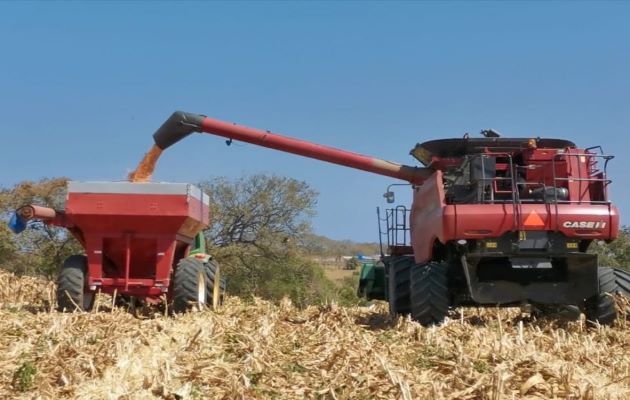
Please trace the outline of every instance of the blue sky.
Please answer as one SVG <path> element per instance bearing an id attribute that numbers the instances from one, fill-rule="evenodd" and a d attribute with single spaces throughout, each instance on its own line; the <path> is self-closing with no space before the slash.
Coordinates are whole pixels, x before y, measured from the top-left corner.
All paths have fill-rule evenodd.
<path id="1" fill-rule="evenodd" d="M 0 186 L 9 186 L 21 180 L 61 175 L 80 180 L 123 179 L 151 144 L 151 134 L 172 111 L 182 109 L 405 163 L 414 163 L 408 153 L 415 143 L 493 128 L 508 136 L 550 136 L 568 138 L 583 146 L 600 145 L 617 156 L 608 169 L 613 180 L 612 195 L 622 214 L 630 212 L 629 146 L 630 110 L 630 3 L 509 2 L 465 3 L 292 2 L 190 3 L 115 2 L 107 3 L 1 3 L 0 8 L 0 138 Z M 227 148 L 222 139 L 197 134 L 168 150 L 160 161 L 155 178 L 164 181 L 194 182 L 214 176 L 236 176 L 261 172 L 275 173 L 303 180 L 320 192 L 314 230 L 332 238 L 377 241 L 375 207 L 386 205 L 381 195 L 394 180 L 240 143 Z M 398 199 L 405 203 L 409 197 L 398 191 Z"/>

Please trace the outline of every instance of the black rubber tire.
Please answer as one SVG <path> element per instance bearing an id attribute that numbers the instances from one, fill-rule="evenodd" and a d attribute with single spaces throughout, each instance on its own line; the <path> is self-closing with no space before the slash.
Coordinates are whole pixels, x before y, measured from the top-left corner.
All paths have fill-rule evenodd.
<path id="1" fill-rule="evenodd" d="M 613 268 L 615 276 L 615 281 L 617 288 L 618 293 L 623 295 L 630 299 L 630 270 L 618 268 Z"/>
<path id="2" fill-rule="evenodd" d="M 204 261 L 195 258 L 188 257 L 180 260 L 175 270 L 173 286 L 173 296 L 172 311 L 176 313 L 182 313 L 187 311 L 193 307 L 201 308 L 207 304 L 207 295 L 208 275 Z M 203 287 L 204 296 L 199 292 Z"/>
<path id="3" fill-rule="evenodd" d="M 428 264 L 420 265 L 414 265 L 411 271 L 411 318 L 424 326 L 429 326 L 442 323 L 448 313 L 450 303 L 450 299 L 448 285 L 447 270 L 445 266 L 435 262 L 429 262 Z"/>
<path id="4" fill-rule="evenodd" d="M 614 298 L 613 296 L 617 291 L 617 285 L 615 279 L 615 273 L 613 269 L 608 267 L 598 267 L 598 274 L 599 293 L 586 301 L 584 312 L 587 320 L 594 323 L 596 322 L 602 325 L 609 325 L 613 324 L 617 316 Z"/>
<path id="5" fill-rule="evenodd" d="M 212 305 L 213 297 L 212 299 L 214 289 L 215 281 L 215 274 L 218 266 L 214 261 L 209 261 L 205 263 L 207 278 L 207 286 L 206 284 L 207 292 L 207 303 Z M 221 272 L 219 278 L 220 299 L 219 304 L 222 304 L 223 302 L 225 290 L 225 279 L 221 277 Z"/>
<path id="6" fill-rule="evenodd" d="M 66 259 L 58 274 L 57 283 L 57 309 L 62 312 L 83 311 L 88 311 L 92 309 L 95 297 L 93 293 L 86 292 L 86 281 L 88 265 L 86 256 L 82 255 L 72 255 Z"/>
<path id="7" fill-rule="evenodd" d="M 389 261 L 388 297 L 390 315 L 408 315 L 411 311 L 410 288 L 410 271 L 414 261 L 412 256 L 403 256 L 394 258 Z"/>

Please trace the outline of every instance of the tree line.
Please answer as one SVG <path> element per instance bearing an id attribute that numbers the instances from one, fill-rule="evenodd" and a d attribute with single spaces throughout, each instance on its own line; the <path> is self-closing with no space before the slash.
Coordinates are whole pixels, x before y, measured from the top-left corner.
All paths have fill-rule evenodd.
<path id="1" fill-rule="evenodd" d="M 228 292 L 241 296 L 257 296 L 270 299 L 278 299 L 286 295 L 298 304 L 302 305 L 333 300 L 345 302 L 357 302 L 353 288 L 336 286 L 326 278 L 322 268 L 313 261 L 313 256 L 338 256 L 347 251 L 371 253 L 378 249 L 375 245 L 333 241 L 313 234 L 311 222 L 315 212 L 318 193 L 306 183 L 294 179 L 272 175 L 259 174 L 231 180 L 221 177 L 202 182 L 198 185 L 210 196 L 211 225 L 204 232 L 210 247 L 210 252 L 222 266 L 228 279 Z M 66 194 L 67 178 L 51 178 L 35 182 L 25 181 L 0 191 L 0 239 L 0 267 L 18 274 L 42 275 L 52 279 L 65 257 L 83 252 L 80 244 L 63 229 L 49 226 L 39 222 L 31 222 L 28 229 L 20 235 L 13 235 L 5 223 L 16 208 L 25 204 L 33 203 L 63 210 Z M 598 254 L 601 266 L 630 268 L 630 228 L 622 227 L 617 240 L 610 243 L 593 242 L 588 251 Z"/>

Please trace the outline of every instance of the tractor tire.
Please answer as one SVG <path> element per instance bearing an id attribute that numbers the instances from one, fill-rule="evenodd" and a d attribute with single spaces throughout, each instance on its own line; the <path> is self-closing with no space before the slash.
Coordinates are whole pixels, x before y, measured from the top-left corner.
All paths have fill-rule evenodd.
<path id="1" fill-rule="evenodd" d="M 65 260 L 63 265 L 60 270 L 57 281 L 57 309 L 62 312 L 85 311 L 89 311 L 93 308 L 95 298 L 94 293 L 91 293 L 86 290 L 86 284 L 88 265 L 86 256 L 82 255 L 72 255 Z"/>
<path id="2" fill-rule="evenodd" d="M 411 318 L 424 326 L 429 326 L 439 324 L 444 320 L 447 315 L 450 304 L 447 273 L 445 266 L 436 262 L 429 262 L 428 264 L 420 265 L 415 265 L 411 270 Z"/>
<path id="3" fill-rule="evenodd" d="M 598 274 L 599 293 L 596 295 L 586 300 L 584 312 L 587 320 L 593 323 L 598 323 L 602 325 L 609 325 L 613 324 L 617 316 L 614 298 L 613 296 L 617 291 L 617 286 L 615 278 L 615 272 L 612 268 L 606 267 L 598 267 Z"/>
<path id="4" fill-rule="evenodd" d="M 391 315 L 408 315 L 411 311 L 410 288 L 410 272 L 413 265 L 414 261 L 412 256 L 403 256 L 392 259 L 389 266 L 388 293 L 389 310 Z"/>
<path id="5" fill-rule="evenodd" d="M 206 270 L 206 264 L 202 261 L 195 258 L 188 257 L 180 260 L 175 270 L 173 286 L 173 296 L 172 311 L 175 313 L 183 313 L 194 307 L 200 309 L 206 306 L 208 295 L 208 274 Z"/>
<path id="6" fill-rule="evenodd" d="M 206 269 L 207 281 L 207 300 L 210 305 L 215 309 L 223 303 L 223 299 L 225 290 L 225 281 L 222 277 L 221 269 L 218 264 L 211 261 L 208 261 L 205 265 Z"/>
<path id="7" fill-rule="evenodd" d="M 621 294 L 630 299 L 630 270 L 623 269 L 617 268 L 613 268 L 615 277 L 615 281 L 617 288 L 617 292 Z"/>

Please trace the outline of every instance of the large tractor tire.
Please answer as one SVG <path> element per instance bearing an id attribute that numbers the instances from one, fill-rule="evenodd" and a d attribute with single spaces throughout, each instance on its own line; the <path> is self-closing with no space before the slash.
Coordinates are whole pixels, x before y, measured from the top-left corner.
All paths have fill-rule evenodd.
<path id="1" fill-rule="evenodd" d="M 415 260 L 410 256 L 402 256 L 391 259 L 389 263 L 388 296 L 390 314 L 395 315 L 408 315 L 411 311 L 410 288 L 410 272 Z"/>
<path id="2" fill-rule="evenodd" d="M 429 326 L 439 324 L 444 320 L 447 315 L 450 304 L 450 299 L 448 285 L 447 270 L 444 265 L 434 262 L 429 262 L 428 264 L 416 265 L 411 268 L 411 318 L 424 326 Z"/>
<path id="3" fill-rule="evenodd" d="M 592 322 L 596 322 L 603 325 L 612 325 L 617 316 L 614 299 L 614 295 L 617 291 L 617 286 L 615 278 L 615 272 L 612 268 L 606 267 L 598 267 L 598 274 L 599 293 L 586 301 L 584 312 L 588 321 Z"/>
<path id="4" fill-rule="evenodd" d="M 201 309 L 207 305 L 208 301 L 208 284 L 209 278 L 205 263 L 201 260 L 189 257 L 180 260 L 175 270 L 173 286 L 173 297 L 172 310 L 176 313 L 183 313 L 194 307 Z"/>
<path id="5" fill-rule="evenodd" d="M 91 310 L 94 304 L 95 295 L 86 290 L 86 283 L 88 266 L 87 257 L 83 255 L 72 255 L 66 259 L 59 273 L 57 281 L 57 309 L 62 312 L 83 311 L 87 311 Z"/>
<path id="6" fill-rule="evenodd" d="M 212 307 L 214 309 L 218 308 L 223 302 L 223 298 L 225 290 L 225 280 L 222 276 L 221 269 L 218 264 L 213 263 L 212 261 L 208 261 L 205 265 L 206 269 L 205 269 L 207 277 L 207 297 L 208 301 Z"/>
<path id="7" fill-rule="evenodd" d="M 618 293 L 623 295 L 630 299 L 630 270 L 623 269 L 617 268 L 613 268 L 615 277 L 615 281 L 617 288 Z"/>

